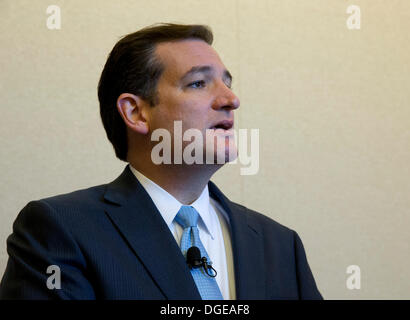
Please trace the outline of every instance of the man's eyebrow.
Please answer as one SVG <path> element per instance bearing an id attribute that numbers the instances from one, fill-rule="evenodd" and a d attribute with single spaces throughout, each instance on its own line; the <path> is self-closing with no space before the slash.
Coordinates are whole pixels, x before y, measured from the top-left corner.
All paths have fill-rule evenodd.
<path id="1" fill-rule="evenodd" d="M 208 65 L 203 65 L 205 66 L 194 66 L 181 77 L 181 81 L 183 81 L 190 76 L 191 76 L 197 73 L 210 73 L 214 70 L 213 69 L 212 67 Z M 233 78 L 231 74 L 228 70 L 225 69 L 223 75 L 224 79 L 226 78 L 232 81 Z"/>

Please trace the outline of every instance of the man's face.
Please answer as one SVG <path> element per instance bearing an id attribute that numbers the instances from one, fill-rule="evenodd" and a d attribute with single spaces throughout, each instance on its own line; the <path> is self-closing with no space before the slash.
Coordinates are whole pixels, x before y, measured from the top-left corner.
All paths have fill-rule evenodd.
<path id="1" fill-rule="evenodd" d="M 205 144 L 206 130 L 211 129 L 210 133 L 216 145 L 216 136 L 229 136 L 225 145 L 225 154 L 228 155 L 230 145 L 231 151 L 236 154 L 236 148 L 233 137 L 233 124 L 234 118 L 233 111 L 239 107 L 240 101 L 230 89 L 232 80 L 231 75 L 226 69 L 215 50 L 205 42 L 200 40 L 185 40 L 181 41 L 160 43 L 157 47 L 155 53 L 165 67 L 156 87 L 159 100 L 159 104 L 150 109 L 150 125 L 149 132 L 159 128 L 166 129 L 174 136 L 174 121 L 182 120 L 182 131 L 193 128 L 198 129 L 202 134 L 204 141 L 204 156 L 206 151 Z M 184 147 L 191 142 L 182 142 Z M 216 154 L 216 146 L 212 152 Z"/>

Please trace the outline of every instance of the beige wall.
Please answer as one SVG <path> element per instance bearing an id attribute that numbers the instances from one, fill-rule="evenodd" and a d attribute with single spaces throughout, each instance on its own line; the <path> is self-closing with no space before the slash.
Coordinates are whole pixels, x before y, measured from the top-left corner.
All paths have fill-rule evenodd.
<path id="1" fill-rule="evenodd" d="M 122 170 L 125 164 L 115 158 L 100 121 L 96 89 L 98 79 L 107 55 L 120 36 L 156 22 L 204 23 L 211 26 L 215 35 L 215 47 L 234 76 L 234 89 L 241 99 L 237 127 L 260 129 L 260 170 L 256 176 L 240 176 L 238 165 L 227 165 L 213 178 L 232 199 L 259 211 L 296 230 L 303 240 L 311 266 L 322 294 L 328 299 L 410 299 L 410 252 L 409 247 L 410 165 L 410 60 L 410 2 L 403 0 L 273 0 L 151 1 L 145 1 L 49 0 L 24 1 L 1 0 L 0 5 L 0 94 L 2 98 L 0 124 L 1 175 L 0 192 L 0 274 L 4 270 L 7 259 L 5 242 L 17 213 L 28 201 L 112 181 Z M 62 30 L 49 30 L 46 26 L 46 7 L 52 4 L 61 6 Z M 351 4 L 359 5 L 362 13 L 361 30 L 348 30 L 346 7 Z M 357 264 L 361 269 L 361 290 L 346 289 L 346 267 Z"/>

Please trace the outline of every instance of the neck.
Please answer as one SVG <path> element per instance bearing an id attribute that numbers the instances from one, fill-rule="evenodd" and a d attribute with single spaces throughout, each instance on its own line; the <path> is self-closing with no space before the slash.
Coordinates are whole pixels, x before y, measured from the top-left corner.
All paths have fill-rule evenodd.
<path id="1" fill-rule="evenodd" d="M 153 161 L 143 161 L 140 157 L 137 159 L 128 159 L 131 166 L 140 172 L 149 179 L 168 192 L 184 205 L 188 205 L 194 202 L 199 197 L 212 176 L 222 165 L 186 165 L 182 164 L 178 165 L 164 165 L 166 164 L 156 165 L 151 162 Z"/>

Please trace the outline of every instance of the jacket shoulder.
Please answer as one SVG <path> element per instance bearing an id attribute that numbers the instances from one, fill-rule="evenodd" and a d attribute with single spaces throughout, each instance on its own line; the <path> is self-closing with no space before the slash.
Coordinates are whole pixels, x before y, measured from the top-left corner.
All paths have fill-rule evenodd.
<path id="1" fill-rule="evenodd" d="M 80 206 L 89 206 L 102 201 L 103 197 L 107 184 L 100 185 L 82 189 L 76 190 L 71 192 L 57 195 L 43 198 L 35 201 L 46 203 L 53 207 L 63 206 L 65 205 L 73 207 Z"/>
<path id="2" fill-rule="evenodd" d="M 14 223 L 14 227 L 23 221 L 27 221 L 27 227 L 33 223 L 38 224 L 42 221 L 54 221 L 60 224 L 65 224 L 70 221 L 75 221 L 86 216 L 100 216 L 101 210 L 103 207 L 103 197 L 106 184 L 92 187 L 71 192 L 43 198 L 36 200 L 29 201 L 22 210 L 18 214 Z"/>
<path id="3" fill-rule="evenodd" d="M 268 234 L 275 235 L 281 238 L 285 237 L 286 238 L 293 238 L 296 232 L 290 228 L 267 216 L 261 213 L 234 202 L 231 202 L 231 206 L 237 210 L 241 211 L 246 217 L 250 225 L 261 230 L 264 234 Z"/>

